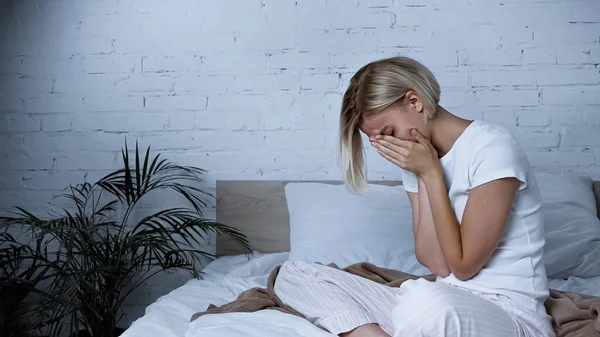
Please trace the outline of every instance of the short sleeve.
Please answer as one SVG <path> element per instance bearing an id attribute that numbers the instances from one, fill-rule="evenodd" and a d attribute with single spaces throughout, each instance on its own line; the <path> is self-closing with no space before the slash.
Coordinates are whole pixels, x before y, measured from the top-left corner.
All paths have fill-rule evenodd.
<path id="1" fill-rule="evenodd" d="M 402 175 L 402 182 L 404 189 L 408 192 L 417 193 L 418 191 L 418 180 L 416 174 L 407 170 L 403 169 L 401 169 Z"/>
<path id="2" fill-rule="evenodd" d="M 488 138 L 479 143 L 475 152 L 473 153 L 470 178 L 471 182 L 471 189 L 495 180 L 510 177 L 518 179 L 521 183 L 519 189 L 523 189 L 527 183 L 527 174 L 529 170 L 529 162 L 524 152 L 514 138 L 508 135 L 498 135 Z"/>

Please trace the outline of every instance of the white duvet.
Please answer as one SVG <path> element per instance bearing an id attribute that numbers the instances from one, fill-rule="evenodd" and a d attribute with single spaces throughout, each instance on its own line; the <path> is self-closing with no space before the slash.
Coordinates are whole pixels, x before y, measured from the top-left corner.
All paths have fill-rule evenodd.
<path id="1" fill-rule="evenodd" d="M 184 285 L 159 298 L 156 302 L 147 307 L 145 315 L 134 322 L 122 336 L 129 337 L 238 337 L 246 336 L 275 337 L 329 337 L 334 336 L 314 326 L 304 319 L 272 310 L 265 310 L 252 313 L 233 313 L 205 315 L 192 322 L 188 321 L 194 313 L 205 310 L 209 304 L 221 305 L 232 301 L 242 292 L 253 287 L 265 287 L 269 273 L 288 258 L 288 253 L 268 254 L 255 254 L 251 256 L 238 256 L 218 258 L 204 269 L 205 275 L 203 280 L 190 280 Z M 572 277 L 567 280 L 549 279 L 550 287 L 554 289 L 600 296 L 600 277 L 590 278 L 578 278 Z"/>

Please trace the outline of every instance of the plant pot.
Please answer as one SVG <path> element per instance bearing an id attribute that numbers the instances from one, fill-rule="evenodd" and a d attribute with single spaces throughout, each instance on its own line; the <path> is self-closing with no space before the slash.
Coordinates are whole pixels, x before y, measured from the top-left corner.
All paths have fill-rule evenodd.
<path id="1" fill-rule="evenodd" d="M 68 337 L 93 337 L 88 332 L 84 330 L 80 330 L 79 332 L 73 333 Z M 117 327 L 116 326 L 113 330 L 113 336 L 120 336 L 125 330 L 125 329 Z"/>

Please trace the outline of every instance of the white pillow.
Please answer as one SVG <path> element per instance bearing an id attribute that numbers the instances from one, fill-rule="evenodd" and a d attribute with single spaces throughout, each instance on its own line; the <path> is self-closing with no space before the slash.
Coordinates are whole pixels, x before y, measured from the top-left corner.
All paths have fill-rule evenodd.
<path id="1" fill-rule="evenodd" d="M 559 174 L 537 173 L 536 177 L 543 199 L 542 212 L 544 219 L 545 234 L 544 261 L 548 278 L 568 278 L 569 276 L 586 277 L 600 276 L 600 221 L 597 217 L 592 178 L 572 174 Z"/>
<path id="2" fill-rule="evenodd" d="M 593 181 L 590 177 L 579 175 L 575 173 L 564 173 L 560 174 L 542 173 L 536 173 L 536 179 L 538 183 L 542 197 L 543 202 L 556 202 L 569 204 L 586 210 L 590 213 L 596 215 L 597 211 L 595 196 L 593 190 Z"/>
<path id="3" fill-rule="evenodd" d="M 320 183 L 288 183 L 285 187 L 285 194 L 290 217 L 290 260 L 297 260 L 327 264 L 334 262 L 341 267 L 360 262 L 367 262 L 383 267 L 420 275 L 428 274 L 431 272 L 418 262 L 415 255 L 411 205 L 405 190 L 400 186 L 369 185 L 369 191 L 362 195 L 356 195 L 349 192 L 344 185 L 335 185 Z"/>

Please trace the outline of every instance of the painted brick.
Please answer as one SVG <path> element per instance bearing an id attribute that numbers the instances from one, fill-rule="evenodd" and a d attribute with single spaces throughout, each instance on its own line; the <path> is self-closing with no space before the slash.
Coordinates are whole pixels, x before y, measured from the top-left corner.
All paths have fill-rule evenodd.
<path id="1" fill-rule="evenodd" d="M 513 110 L 509 108 L 499 110 L 489 109 L 484 110 L 484 121 L 509 128 L 517 126 L 515 114 Z"/>
<path id="2" fill-rule="evenodd" d="M 53 92 L 59 94 L 86 94 L 88 93 L 103 94 L 117 93 L 118 91 L 115 85 L 116 82 L 125 80 L 129 76 L 123 75 L 110 75 L 98 74 L 96 75 L 62 76 L 57 78 L 54 82 Z"/>
<path id="3" fill-rule="evenodd" d="M 22 135 L 24 152 L 31 153 L 65 152 L 74 152 L 81 151 L 81 135 L 58 132 L 54 133 L 44 132 L 37 132 L 33 133 L 26 133 Z"/>
<path id="4" fill-rule="evenodd" d="M 0 167 L 0 171 L 18 171 L 41 170 L 51 170 L 54 164 L 55 156 L 42 153 L 40 153 L 29 155 L 14 152 L 9 155 L 1 159 L 3 163 Z M 42 205 L 38 205 L 42 207 Z"/>
<path id="5" fill-rule="evenodd" d="M 40 117 L 33 115 L 18 113 L 11 113 L 9 114 L 4 114 L 0 115 L 0 132 L 24 132 L 39 131 L 41 130 L 40 121 Z"/>
<path id="6" fill-rule="evenodd" d="M 446 49 L 429 49 L 425 51 L 415 51 L 411 50 L 403 51 L 399 54 L 402 56 L 405 56 L 413 58 L 428 67 L 457 67 L 459 64 L 459 56 L 457 51 L 453 49 L 450 48 Z"/>
<path id="7" fill-rule="evenodd" d="M 600 146 L 600 125 L 594 126 L 575 126 L 567 128 L 564 134 L 564 144 L 568 146 L 574 146 L 578 147 L 589 146 Z"/>
<path id="8" fill-rule="evenodd" d="M 78 153 L 67 156 L 61 156 L 57 157 L 55 167 L 57 171 L 85 170 L 90 169 L 119 169 L 121 162 L 117 160 L 117 155 L 113 153 L 102 153 L 96 152 L 94 153 Z"/>
<path id="9" fill-rule="evenodd" d="M 83 110 L 83 100 L 82 96 L 74 95 L 51 95 L 51 96 L 31 98 L 23 100 L 25 113 L 45 113 L 68 112 L 79 112 Z"/>
<path id="10" fill-rule="evenodd" d="M 539 85 L 577 85 L 600 84 L 600 72 L 593 67 L 587 68 L 552 67 L 539 69 L 536 72 L 538 80 L 537 79 Z"/>
<path id="11" fill-rule="evenodd" d="M 112 151 L 113 153 L 120 152 L 121 148 L 124 148 L 126 140 L 131 148 L 137 138 L 135 135 L 131 135 L 119 133 L 112 133 L 101 131 L 93 131 L 86 133 L 90 136 L 81 138 L 81 146 L 84 153 L 99 151 Z"/>
<path id="12" fill-rule="evenodd" d="M 13 207 L 22 207 L 26 209 L 31 209 L 31 205 L 39 205 L 42 207 L 49 207 L 53 197 L 60 192 L 56 192 L 46 191 L 36 191 L 34 194 L 30 191 L 0 191 L 0 209 L 10 209 L 11 212 L 18 211 Z M 42 213 L 37 215 L 43 215 Z"/>
<path id="13" fill-rule="evenodd" d="M 298 91 L 300 76 L 294 72 L 285 73 L 267 74 L 241 73 L 237 75 L 234 83 L 233 84 L 233 89 L 237 92 L 247 92 L 268 93 L 279 90 L 288 90 L 294 92 Z"/>
<path id="14" fill-rule="evenodd" d="M 389 7 L 393 6 L 393 0 L 359 0 L 358 3 L 358 7 L 377 8 L 389 8 Z"/>
<path id="15" fill-rule="evenodd" d="M 193 130 L 195 127 L 195 122 L 197 113 L 193 111 L 180 111 L 175 114 L 169 114 L 166 126 L 166 130 Z"/>
<path id="16" fill-rule="evenodd" d="M 538 90 L 521 90 L 507 89 L 505 90 L 483 90 L 476 92 L 476 95 L 478 100 L 478 104 L 485 106 L 534 106 L 538 105 Z"/>
<path id="17" fill-rule="evenodd" d="M 589 64 L 590 62 L 591 48 L 569 49 L 565 49 L 561 48 L 557 50 L 557 63 L 560 64 L 566 65 Z"/>
<path id="18" fill-rule="evenodd" d="M 443 91 L 441 95 L 440 104 L 445 107 L 461 107 L 467 104 L 470 99 L 474 98 L 474 92 L 454 91 Z"/>
<path id="19" fill-rule="evenodd" d="M 278 95 L 275 97 L 271 97 L 264 95 L 211 95 L 208 99 L 207 109 L 228 110 L 234 110 L 238 109 L 244 111 L 269 111 L 289 108 L 296 97 L 289 95 Z"/>
<path id="20" fill-rule="evenodd" d="M 184 56 L 144 57 L 142 59 L 142 69 L 144 73 L 173 73 L 196 72 L 200 71 L 201 65 L 201 57 L 194 55 L 186 55 Z"/>
<path id="21" fill-rule="evenodd" d="M 298 11 L 322 11 L 326 9 L 328 4 L 326 0 L 300 0 L 296 1 L 296 6 Z"/>
<path id="22" fill-rule="evenodd" d="M 128 92 L 161 92 L 174 90 L 173 89 L 175 81 L 173 77 L 159 76 L 129 76 L 125 78 L 117 80 L 114 87 L 117 91 Z"/>
<path id="23" fill-rule="evenodd" d="M 84 97 L 82 111 L 91 112 L 102 112 L 121 111 L 142 110 L 144 103 L 144 98 L 141 96 L 113 96 L 97 95 L 93 92 L 93 96 L 88 96 Z"/>
<path id="24" fill-rule="evenodd" d="M 394 16 L 390 13 L 382 12 L 356 12 L 341 16 L 330 15 L 327 13 L 321 13 L 299 14 L 297 20 L 302 23 L 302 28 L 306 30 L 315 29 L 333 29 L 356 28 L 366 28 L 389 27 L 392 25 Z"/>
<path id="25" fill-rule="evenodd" d="M 534 131 L 528 131 L 512 130 L 512 133 L 522 146 L 526 147 L 545 148 L 557 148 L 559 144 L 560 140 L 559 134 L 554 132 Z"/>
<path id="26" fill-rule="evenodd" d="M 200 130 L 214 130 L 225 129 L 226 122 L 227 116 L 225 113 L 221 112 L 204 111 L 196 112 L 195 129 Z"/>
<path id="27" fill-rule="evenodd" d="M 380 46 L 377 40 L 368 35 L 355 33 L 344 33 L 340 32 L 330 33 L 324 33 L 317 31 L 307 33 L 299 33 L 297 37 L 297 47 L 300 51 L 317 52 L 374 52 Z M 387 44 L 391 47 L 390 43 Z"/>
<path id="28" fill-rule="evenodd" d="M 266 130 L 270 131 L 275 130 L 287 130 L 291 129 L 293 124 L 295 129 L 302 129 L 302 127 L 298 127 L 298 125 L 294 123 L 296 121 L 294 116 L 288 114 L 280 113 L 265 113 L 259 117 L 259 122 L 261 130 Z"/>
<path id="29" fill-rule="evenodd" d="M 233 131 L 249 131 L 258 130 L 260 127 L 260 117 L 255 114 L 251 113 L 243 113 L 229 112 L 225 118 L 226 129 Z M 205 124 L 201 125 L 206 128 Z M 222 117 L 219 117 L 220 120 Z"/>
<path id="30" fill-rule="evenodd" d="M 584 111 L 583 112 L 585 123 L 585 124 L 592 125 L 600 125 L 600 106 L 589 106 L 589 108 Z"/>
<path id="31" fill-rule="evenodd" d="M 196 149 L 206 151 L 233 151 L 244 150 L 250 148 L 258 149 L 264 147 L 263 137 L 256 133 L 243 131 L 235 132 L 201 132 L 196 131 L 192 132 L 173 132 L 163 133 L 158 136 L 146 135 L 138 138 L 145 144 L 151 144 L 155 150 L 183 150 Z"/>
<path id="32" fill-rule="evenodd" d="M 595 64 L 600 64 L 600 47 L 595 47 L 591 49 L 590 54 L 590 63 Z"/>
<path id="33" fill-rule="evenodd" d="M 233 53 L 228 52 L 216 53 L 212 53 L 204 55 L 204 59 L 202 65 L 202 70 L 207 71 L 216 71 L 239 70 L 260 70 L 266 68 L 267 58 L 267 53 L 254 51 L 255 52 Z"/>
<path id="34" fill-rule="evenodd" d="M 22 57 L 10 57 L 4 56 L 0 58 L 0 75 L 7 75 L 22 74 Z"/>
<path id="35" fill-rule="evenodd" d="M 321 92 L 329 89 L 333 89 L 338 87 L 339 75 L 330 73 L 326 74 L 320 74 L 304 73 L 300 82 L 300 88 L 303 90 L 313 90 Z"/>
<path id="36" fill-rule="evenodd" d="M 557 52 L 552 49 L 527 48 L 523 50 L 522 61 L 523 65 L 548 64 L 557 64 Z"/>
<path id="37" fill-rule="evenodd" d="M 528 154 L 528 156 L 533 166 L 589 166 L 595 164 L 595 154 L 590 151 L 539 151 Z"/>
<path id="38" fill-rule="evenodd" d="M 289 51 L 291 52 L 275 52 L 268 55 L 268 68 L 275 69 L 312 69 L 329 68 L 331 56 L 327 53 L 319 53 L 297 52 Z"/>
<path id="39" fill-rule="evenodd" d="M 22 111 L 23 109 L 23 103 L 22 99 L 15 97 L 4 97 L 0 95 L 0 112 L 15 112 Z"/>
<path id="40" fill-rule="evenodd" d="M 517 66 L 521 65 L 521 49 L 497 49 L 492 48 L 488 49 L 477 49 L 459 50 L 459 64 L 467 66 L 482 66 L 486 65 L 499 66 Z"/>
<path id="41" fill-rule="evenodd" d="M 113 51 L 113 40 L 107 37 L 88 36 L 84 38 L 74 38 L 54 40 L 49 39 L 40 41 L 42 48 L 29 44 L 21 52 L 24 54 L 43 56 L 48 53 L 61 57 L 69 57 L 73 55 L 77 56 L 88 55 L 102 55 L 110 53 Z"/>
<path id="42" fill-rule="evenodd" d="M 174 92 L 202 92 L 200 93 L 214 92 L 233 91 L 235 79 L 235 74 L 216 74 L 214 75 L 208 75 L 189 77 L 185 77 L 177 78 L 175 84 Z"/>
<path id="43" fill-rule="evenodd" d="M 41 127 L 42 131 L 47 132 L 69 131 L 72 130 L 72 125 L 73 115 L 65 113 L 59 114 L 49 114 L 41 116 Z"/>
<path id="44" fill-rule="evenodd" d="M 600 38 L 598 35 L 598 31 L 584 26 L 570 25 L 572 26 L 566 26 L 555 29 L 550 28 L 548 29 L 537 29 L 534 34 L 534 43 L 542 45 L 557 45 L 557 44 L 570 46 L 580 44 L 598 43 Z"/>
<path id="45" fill-rule="evenodd" d="M 8 155 L 12 155 L 18 153 L 20 153 L 22 140 L 20 135 L 15 134 L 11 133 L 0 133 L 0 144 L 3 144 L 0 148 L 0 157 Z"/>
<path id="46" fill-rule="evenodd" d="M 23 177 L 23 173 L 19 172 L 3 172 L 2 174 L 3 178 L 0 182 L 0 191 L 14 190 L 18 190 L 24 188 Z"/>
<path id="47" fill-rule="evenodd" d="M 547 126 L 551 124 L 551 120 L 548 111 L 530 110 L 521 110 L 516 113 L 516 118 L 518 126 L 524 127 L 531 126 Z"/>
<path id="48" fill-rule="evenodd" d="M 464 72 L 451 72 L 446 71 L 442 72 L 435 72 L 434 75 L 442 88 L 466 88 L 469 83 L 469 77 L 468 73 Z"/>
<path id="49" fill-rule="evenodd" d="M 520 70 L 488 71 L 473 71 L 471 77 L 471 83 L 473 87 L 482 86 L 536 86 L 536 72 L 532 70 L 527 70 L 519 69 Z"/>
<path id="50" fill-rule="evenodd" d="M 4 95 L 11 95 L 15 96 L 18 95 L 22 97 L 28 97 L 51 94 L 53 82 L 51 79 L 41 79 L 15 75 L 0 75 L 0 93 Z"/>
<path id="51" fill-rule="evenodd" d="M 600 86 L 582 86 L 582 87 L 552 88 L 546 88 L 542 90 L 542 103 L 546 105 L 600 105 Z"/>
<path id="52" fill-rule="evenodd" d="M 235 42 L 235 48 L 244 51 L 257 51 L 294 49 L 296 46 L 296 42 L 295 31 L 288 27 L 281 27 L 281 29 L 275 30 L 269 29 L 267 28 L 259 32 L 250 32 L 242 34 L 236 37 Z"/>
<path id="53" fill-rule="evenodd" d="M 134 55 L 111 55 L 109 56 L 87 56 L 82 58 L 81 60 L 83 72 L 90 74 L 129 74 L 139 70 L 141 66 L 140 56 Z"/>
<path id="54" fill-rule="evenodd" d="M 167 118 L 166 114 L 132 112 L 120 113 L 112 113 L 103 112 L 97 113 L 82 114 L 76 117 L 72 124 L 75 131 L 83 131 L 87 132 L 94 131 L 119 132 L 132 131 L 159 131 L 164 130 Z"/>
<path id="55" fill-rule="evenodd" d="M 371 53 L 352 53 L 334 52 L 331 58 L 331 64 L 333 68 L 344 69 L 349 68 L 355 71 L 359 69 L 362 66 L 370 62 L 385 58 L 385 57 L 392 56 L 393 53 L 385 53 L 381 52 Z"/>
<path id="56" fill-rule="evenodd" d="M 432 44 L 432 32 L 421 27 L 396 27 L 393 29 L 380 29 L 376 34 L 372 32 L 367 31 L 364 35 L 363 39 L 371 39 L 377 41 L 377 45 L 379 49 L 395 48 L 424 47 Z"/>
<path id="57" fill-rule="evenodd" d="M 323 132 L 303 131 L 284 131 L 277 132 L 264 133 L 265 146 L 270 150 L 285 149 L 320 149 L 324 148 L 326 141 L 326 136 Z"/>
<path id="58" fill-rule="evenodd" d="M 560 126 L 569 125 L 580 125 L 584 124 L 584 112 L 578 109 L 564 109 L 553 107 L 549 112 L 550 117 L 551 121 L 554 125 L 562 125 Z M 596 112 L 593 113 L 597 114 Z"/>
<path id="59" fill-rule="evenodd" d="M 163 96 L 146 96 L 144 99 L 144 109 L 151 110 L 168 112 L 182 110 L 201 110 L 206 108 L 207 104 L 207 97 L 198 95 L 167 95 Z"/>
<path id="60" fill-rule="evenodd" d="M 401 27 L 406 27 L 423 26 L 427 27 L 431 21 L 432 10 L 424 7 L 414 7 L 412 8 L 402 7 L 398 6 L 400 7 L 394 8 L 395 20 L 395 25 Z"/>
<path id="61" fill-rule="evenodd" d="M 56 58 L 44 56 L 38 57 L 24 57 L 22 61 L 21 73 L 25 74 L 38 76 L 41 75 L 71 75 L 82 74 L 83 72 L 82 58 L 73 56 L 69 57 Z"/>
<path id="62" fill-rule="evenodd" d="M 60 172 L 42 171 L 25 171 L 22 175 L 22 183 L 24 188 L 32 190 L 60 190 L 68 187 L 70 184 L 75 185 L 84 182 L 84 177 L 85 175 L 83 171 L 79 171 L 75 172 L 71 171 Z"/>

